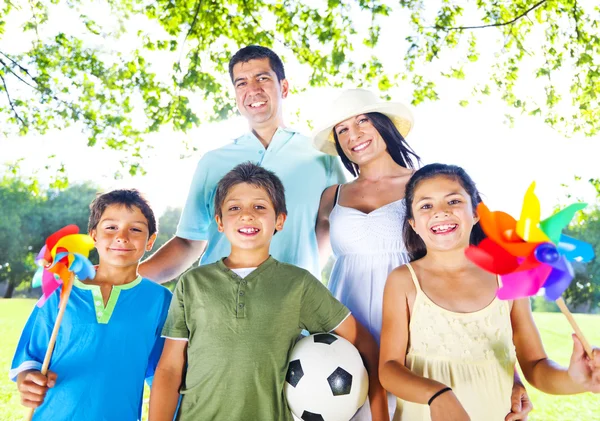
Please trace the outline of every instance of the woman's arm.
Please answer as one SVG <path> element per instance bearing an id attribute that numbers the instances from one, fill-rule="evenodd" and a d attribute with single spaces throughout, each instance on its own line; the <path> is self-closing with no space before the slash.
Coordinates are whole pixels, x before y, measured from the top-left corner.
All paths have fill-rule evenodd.
<path id="1" fill-rule="evenodd" d="M 367 329 L 363 326 L 350 314 L 333 332 L 352 343 L 357 349 L 363 358 L 367 366 L 367 371 L 369 375 L 369 399 L 372 416 L 373 421 L 382 420 L 390 420 L 389 416 L 387 396 L 379 380 L 378 367 L 379 351 L 376 342 Z"/>
<path id="2" fill-rule="evenodd" d="M 338 185 L 333 185 L 324 190 L 322 194 L 317 217 L 316 228 L 316 234 L 319 251 L 320 267 L 323 268 L 332 252 L 330 243 L 329 230 L 329 217 L 335 203 L 335 193 Z"/>
<path id="3" fill-rule="evenodd" d="M 155 373 L 150 398 L 149 421 L 173 421 L 180 394 L 179 392 L 182 381 L 186 360 L 187 340 L 176 340 L 166 338 L 165 345 Z"/>
<path id="4" fill-rule="evenodd" d="M 514 300 L 511 317 L 513 332 L 513 341 L 515 345 L 519 363 L 527 381 L 539 390 L 549 394 L 574 394 L 589 391 L 600 393 L 600 350 L 594 349 L 594 359 L 589 359 L 586 355 L 582 345 L 578 338 L 573 336 L 574 346 L 569 367 L 564 368 L 548 358 L 545 351 L 531 312 L 529 299 Z"/>
<path id="5" fill-rule="evenodd" d="M 429 400 L 438 392 L 449 386 L 434 380 L 423 377 L 414 373 L 405 366 L 405 358 L 408 344 L 410 312 L 407 298 L 409 293 L 415 291 L 410 275 L 406 267 L 401 267 L 394 270 L 389 276 L 385 286 L 383 304 L 383 321 L 380 352 L 380 364 L 379 368 L 380 380 L 384 388 L 403 400 L 424 404 L 428 404 Z M 432 420 L 470 420 L 468 415 L 452 391 L 440 395 L 433 400 L 430 410 Z"/>

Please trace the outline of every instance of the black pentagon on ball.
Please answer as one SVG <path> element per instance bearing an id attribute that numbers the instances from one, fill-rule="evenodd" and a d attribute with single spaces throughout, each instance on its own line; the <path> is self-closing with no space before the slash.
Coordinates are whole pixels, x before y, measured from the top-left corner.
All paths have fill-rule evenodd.
<path id="1" fill-rule="evenodd" d="M 324 418 L 319 414 L 312 413 L 308 411 L 305 410 L 302 415 L 301 419 L 305 421 L 324 421 Z"/>
<path id="2" fill-rule="evenodd" d="M 339 366 L 327 379 L 330 386 L 332 392 L 334 396 L 346 395 L 350 393 L 352 385 L 352 375 Z"/>
<path id="3" fill-rule="evenodd" d="M 336 341 L 338 338 L 335 336 L 331 334 L 327 333 L 322 333 L 324 334 L 318 334 L 314 335 L 314 342 L 317 343 L 321 343 L 329 345 Z"/>
<path id="4" fill-rule="evenodd" d="M 289 384 L 295 388 L 300 380 L 304 375 L 300 361 L 301 360 L 294 360 L 289 363 L 288 370 L 286 376 L 286 380 Z"/>

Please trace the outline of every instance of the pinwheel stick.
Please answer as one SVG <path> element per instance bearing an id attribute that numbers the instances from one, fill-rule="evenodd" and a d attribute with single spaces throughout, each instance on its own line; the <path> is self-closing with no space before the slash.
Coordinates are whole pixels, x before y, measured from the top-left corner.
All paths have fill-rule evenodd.
<path id="1" fill-rule="evenodd" d="M 44 359 L 41 370 L 40 370 L 43 375 L 47 374 L 51 358 L 56 341 L 58 333 L 66 307 L 73 285 L 75 274 L 71 271 L 69 283 L 63 284 L 65 289 L 59 304 L 59 311 L 53 329 L 46 353 Z M 28 412 L 26 418 L 27 421 L 31 421 L 34 411 L 32 407 Z"/>
<path id="2" fill-rule="evenodd" d="M 557 304 L 562 313 L 564 314 L 574 330 L 576 334 L 582 343 L 586 353 L 590 359 L 592 356 L 592 349 L 589 342 L 588 342 L 576 321 L 566 305 L 562 297 L 559 297 L 556 301 Z"/>

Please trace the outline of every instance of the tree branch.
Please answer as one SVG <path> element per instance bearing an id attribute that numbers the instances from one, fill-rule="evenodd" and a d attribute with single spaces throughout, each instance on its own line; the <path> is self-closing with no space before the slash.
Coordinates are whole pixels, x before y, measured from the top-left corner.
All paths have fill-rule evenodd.
<path id="1" fill-rule="evenodd" d="M 463 30 L 480 29 L 492 27 L 500 27 L 510 25 L 514 23 L 518 20 L 525 16 L 532 11 L 544 4 L 548 0 L 542 0 L 537 3 L 522 13 L 511 20 L 506 22 L 482 25 L 473 26 L 453 27 L 444 27 L 438 26 L 430 27 L 428 28 L 439 30 L 452 31 L 456 30 L 459 31 Z"/>
<path id="2" fill-rule="evenodd" d="M 31 75 L 31 73 L 24 67 L 19 63 L 13 59 L 5 53 L 1 51 L 0 50 L 0 54 L 1 54 L 9 60 L 17 67 L 34 81 L 37 83 L 37 81 L 35 77 Z"/>
<path id="3" fill-rule="evenodd" d="M 10 106 L 16 118 L 20 121 L 23 126 L 27 126 L 25 122 L 20 116 L 16 110 L 13 103 L 8 90 L 4 77 L 0 73 L 0 80 L 2 81 L 7 98 Z"/>

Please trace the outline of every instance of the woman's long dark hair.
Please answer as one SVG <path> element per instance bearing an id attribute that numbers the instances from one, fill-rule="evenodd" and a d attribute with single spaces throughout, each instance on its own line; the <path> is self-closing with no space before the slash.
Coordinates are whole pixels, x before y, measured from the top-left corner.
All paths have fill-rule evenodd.
<path id="1" fill-rule="evenodd" d="M 458 166 L 437 163 L 424 166 L 413 174 L 406 186 L 405 193 L 405 198 L 406 214 L 403 227 L 403 239 L 411 261 L 419 259 L 425 256 L 427 252 L 425 244 L 419 235 L 410 227 L 409 220 L 414 220 L 414 215 L 412 209 L 415 191 L 420 182 L 432 178 L 442 176 L 458 182 L 470 196 L 474 214 L 476 211 L 476 207 L 482 200 L 474 182 L 464 169 Z M 486 236 L 478 221 L 472 228 L 470 239 L 470 245 L 478 245 Z"/>
<path id="2" fill-rule="evenodd" d="M 400 133 L 390 118 L 383 114 L 375 112 L 365 114 L 371 121 L 373 125 L 384 141 L 387 146 L 387 151 L 395 162 L 399 165 L 405 168 L 415 168 L 411 156 L 416 159 L 416 163 L 420 161 L 420 157 L 414 152 Z M 359 172 L 359 166 L 348 159 L 341 147 L 336 133 L 334 128 L 333 133 L 335 141 L 335 147 L 344 165 L 353 176 L 358 176 Z"/>

